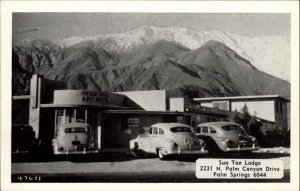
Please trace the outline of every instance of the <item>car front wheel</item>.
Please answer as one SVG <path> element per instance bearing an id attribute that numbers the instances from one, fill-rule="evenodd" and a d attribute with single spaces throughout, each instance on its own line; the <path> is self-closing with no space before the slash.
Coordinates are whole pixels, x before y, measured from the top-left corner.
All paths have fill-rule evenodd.
<path id="1" fill-rule="evenodd" d="M 165 160 L 167 157 L 168 156 L 164 154 L 162 150 L 163 149 L 159 149 L 157 152 L 158 157 L 162 160 Z"/>
<path id="2" fill-rule="evenodd" d="M 134 145 L 133 154 L 138 157 L 143 157 L 141 158 L 146 157 L 146 152 L 140 149 L 140 147 L 138 143 L 135 143 Z"/>

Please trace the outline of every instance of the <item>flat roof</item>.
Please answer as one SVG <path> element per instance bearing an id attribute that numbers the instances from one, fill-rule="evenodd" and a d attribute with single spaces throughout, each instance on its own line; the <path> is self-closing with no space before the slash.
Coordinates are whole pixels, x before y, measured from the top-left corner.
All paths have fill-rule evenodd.
<path id="1" fill-rule="evenodd" d="M 206 101 L 223 100 L 243 100 L 250 99 L 248 100 L 253 99 L 264 99 L 273 98 L 285 100 L 285 101 L 290 102 L 290 99 L 285 98 L 279 95 L 252 95 L 250 96 L 239 96 L 223 97 L 218 97 L 202 98 L 193 98 L 194 101 Z"/>
<path id="2" fill-rule="evenodd" d="M 188 112 L 198 113 L 205 114 L 211 114 L 221 116 L 228 116 L 229 112 L 230 111 L 225 110 L 221 110 L 213 108 L 206 108 L 202 107 L 200 108 L 186 108 L 185 111 Z"/>
<path id="3" fill-rule="evenodd" d="M 40 107 L 43 108 L 85 108 L 93 108 L 110 109 L 123 109 L 121 110 L 128 109 L 132 109 L 132 110 L 135 108 L 122 106 L 112 105 L 105 104 L 101 105 L 87 104 L 40 104 Z"/>
<path id="4" fill-rule="evenodd" d="M 265 119 L 255 116 L 256 119 L 261 121 L 268 122 L 274 124 L 276 123 L 276 121 L 272 121 Z"/>
<path id="5" fill-rule="evenodd" d="M 168 115 L 183 114 L 183 112 L 166 111 L 154 111 L 138 110 L 106 110 L 101 113 L 116 114 L 157 114 Z"/>
<path id="6" fill-rule="evenodd" d="M 20 95 L 18 96 L 12 96 L 13 101 L 14 100 L 17 100 L 30 99 L 30 95 Z"/>
<path id="7" fill-rule="evenodd" d="M 83 108 L 93 108 L 106 109 L 100 112 L 102 113 L 115 114 L 161 114 L 165 115 L 170 114 L 182 114 L 182 112 L 164 111 L 145 111 L 147 110 L 134 109 L 129 107 L 125 107 L 110 105 L 106 105 L 100 106 L 102 105 L 86 105 L 68 104 L 41 104 L 41 108 Z"/>

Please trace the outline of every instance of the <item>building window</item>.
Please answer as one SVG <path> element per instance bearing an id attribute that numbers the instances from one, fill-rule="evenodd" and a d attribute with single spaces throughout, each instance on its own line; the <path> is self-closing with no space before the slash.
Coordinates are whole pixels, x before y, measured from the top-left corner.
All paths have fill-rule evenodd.
<path id="1" fill-rule="evenodd" d="M 282 102 L 279 102 L 279 108 L 281 114 L 282 112 Z"/>
<path id="2" fill-rule="evenodd" d="M 189 125 L 191 124 L 191 116 L 185 116 L 185 123 Z"/>
<path id="3" fill-rule="evenodd" d="M 229 110 L 229 101 L 213 101 L 215 102 L 211 102 L 213 103 L 213 107 L 218 109 L 225 110 Z"/>
<path id="4" fill-rule="evenodd" d="M 202 128 L 202 133 L 208 133 L 208 127 L 204 126 Z"/>
<path id="5" fill-rule="evenodd" d="M 275 101 L 275 110 L 277 114 L 279 110 L 279 109 L 278 106 L 279 108 L 278 104 L 279 105 L 278 101 Z"/>
<path id="6" fill-rule="evenodd" d="M 210 122 L 210 117 L 207 117 L 207 122 Z"/>
<path id="7" fill-rule="evenodd" d="M 192 127 L 195 127 L 195 121 L 193 119 L 192 123 Z"/>
<path id="8" fill-rule="evenodd" d="M 177 123 L 182 123 L 183 121 L 183 116 L 176 116 L 176 119 Z"/>

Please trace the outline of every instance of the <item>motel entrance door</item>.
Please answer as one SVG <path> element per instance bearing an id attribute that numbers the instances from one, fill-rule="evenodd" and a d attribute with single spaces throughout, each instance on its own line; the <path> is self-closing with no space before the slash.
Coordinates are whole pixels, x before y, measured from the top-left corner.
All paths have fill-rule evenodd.
<path id="1" fill-rule="evenodd" d="M 129 149 L 130 136 L 126 130 L 127 124 L 127 118 L 123 116 L 112 114 L 103 114 L 102 116 L 103 121 L 102 132 L 102 141 L 103 149 Z"/>

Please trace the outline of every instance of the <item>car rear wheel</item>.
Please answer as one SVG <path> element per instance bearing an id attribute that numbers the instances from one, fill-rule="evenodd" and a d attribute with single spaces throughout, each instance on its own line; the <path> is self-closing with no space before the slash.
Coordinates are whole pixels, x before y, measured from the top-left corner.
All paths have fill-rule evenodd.
<path id="1" fill-rule="evenodd" d="M 167 157 L 168 156 L 164 154 L 162 150 L 163 149 L 158 149 L 157 153 L 158 157 L 162 160 L 165 160 Z"/>

